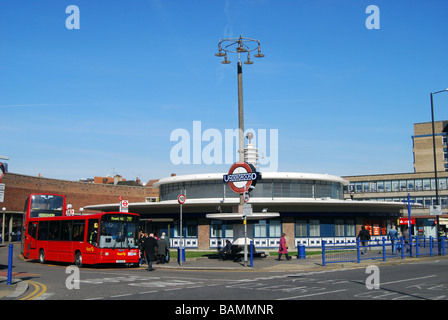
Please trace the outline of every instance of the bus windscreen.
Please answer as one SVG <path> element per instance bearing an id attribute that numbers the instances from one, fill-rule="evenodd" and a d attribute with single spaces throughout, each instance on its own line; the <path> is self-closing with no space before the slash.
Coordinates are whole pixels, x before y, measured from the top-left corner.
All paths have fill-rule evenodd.
<path id="1" fill-rule="evenodd" d="M 108 214 L 103 216 L 100 223 L 99 248 L 126 249 L 138 248 L 138 218 L 134 216 Z"/>

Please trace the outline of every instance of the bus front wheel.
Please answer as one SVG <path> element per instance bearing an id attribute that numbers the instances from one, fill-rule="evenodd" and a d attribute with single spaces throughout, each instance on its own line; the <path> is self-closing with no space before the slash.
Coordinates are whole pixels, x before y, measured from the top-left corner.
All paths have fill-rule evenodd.
<path id="1" fill-rule="evenodd" d="M 75 256 L 75 260 L 74 262 L 76 266 L 81 267 L 82 267 L 82 254 L 80 252 L 76 252 Z"/>
<path id="2" fill-rule="evenodd" d="M 42 264 L 46 263 L 45 262 L 45 253 L 43 249 L 41 249 L 39 253 L 39 262 Z"/>

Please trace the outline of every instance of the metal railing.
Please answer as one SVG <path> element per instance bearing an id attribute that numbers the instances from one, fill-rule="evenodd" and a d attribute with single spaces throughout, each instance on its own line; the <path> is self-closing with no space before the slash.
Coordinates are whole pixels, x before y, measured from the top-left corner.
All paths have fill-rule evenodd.
<path id="1" fill-rule="evenodd" d="M 395 258 L 415 257 L 440 255 L 444 255 L 448 247 L 448 241 L 446 237 L 436 238 L 431 237 L 427 238 L 416 237 L 412 237 L 412 241 L 407 240 L 402 237 L 394 241 L 388 240 L 384 238 L 377 240 L 361 241 L 357 238 L 356 244 L 348 246 L 346 245 L 341 246 L 339 245 L 327 244 L 325 240 L 322 240 L 322 265 L 324 266 L 329 263 L 355 262 L 359 263 L 363 260 L 374 259 L 381 259 L 384 261 Z"/>

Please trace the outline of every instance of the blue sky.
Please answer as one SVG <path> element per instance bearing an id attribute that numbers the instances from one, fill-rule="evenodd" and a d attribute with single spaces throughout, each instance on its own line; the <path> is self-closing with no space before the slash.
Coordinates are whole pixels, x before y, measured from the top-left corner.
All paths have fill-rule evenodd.
<path id="1" fill-rule="evenodd" d="M 245 128 L 278 130 L 278 170 L 349 175 L 412 172 L 412 145 L 413 123 L 431 121 L 429 92 L 448 88 L 447 0 L 441 0 L 176 0 L 70 0 L 16 0 L 0 2 L 0 154 L 9 156 L 9 172 L 72 180 L 116 173 L 130 180 L 138 177 L 144 181 L 165 177 L 172 173 L 183 174 L 227 171 L 230 165 L 172 164 L 169 152 L 177 142 L 170 141 L 170 133 L 179 127 L 193 133 L 193 121 L 201 121 L 202 130 L 216 129 L 223 133 L 225 129 L 234 129 L 238 126 L 236 56 L 230 56 L 231 64 L 223 66 L 215 55 L 219 39 L 242 36 L 259 40 L 265 57 L 243 67 Z M 435 96 L 436 120 L 448 120 L 448 92 Z M 376 5 L 380 10 L 380 29 L 368 30 L 365 25 L 368 5 Z M 65 12 L 68 5 L 76 5 L 80 12 L 80 28 L 68 30 L 65 23 L 70 14 Z"/>

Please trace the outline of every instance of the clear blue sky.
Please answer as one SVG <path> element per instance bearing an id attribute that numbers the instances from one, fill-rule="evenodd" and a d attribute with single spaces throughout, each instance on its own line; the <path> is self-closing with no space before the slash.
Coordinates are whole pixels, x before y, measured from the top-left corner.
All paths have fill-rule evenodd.
<path id="1" fill-rule="evenodd" d="M 180 127 L 192 133 L 193 121 L 201 121 L 202 129 L 233 129 L 237 127 L 237 98 L 236 57 L 231 55 L 232 64 L 222 65 L 215 55 L 219 39 L 242 36 L 260 40 L 265 57 L 248 66 L 243 66 L 245 121 L 246 128 L 279 130 L 278 170 L 349 175 L 412 172 L 412 145 L 413 123 L 430 121 L 430 92 L 448 88 L 448 2 L 444 0 L 208 0 L 31 0 L 0 1 L 0 155 L 9 156 L 9 172 L 72 180 L 117 173 L 129 180 L 138 177 L 144 181 L 179 174 L 228 171 L 229 165 L 174 165 L 170 160 L 170 150 L 177 143 L 169 140 L 171 132 Z M 380 30 L 368 30 L 365 25 L 367 6 L 374 4 L 380 9 Z M 448 92 L 435 96 L 436 120 L 448 120 Z M 65 11 L 68 5 L 77 5 L 80 11 L 80 29 L 67 30 L 65 22 L 69 15 Z"/>

